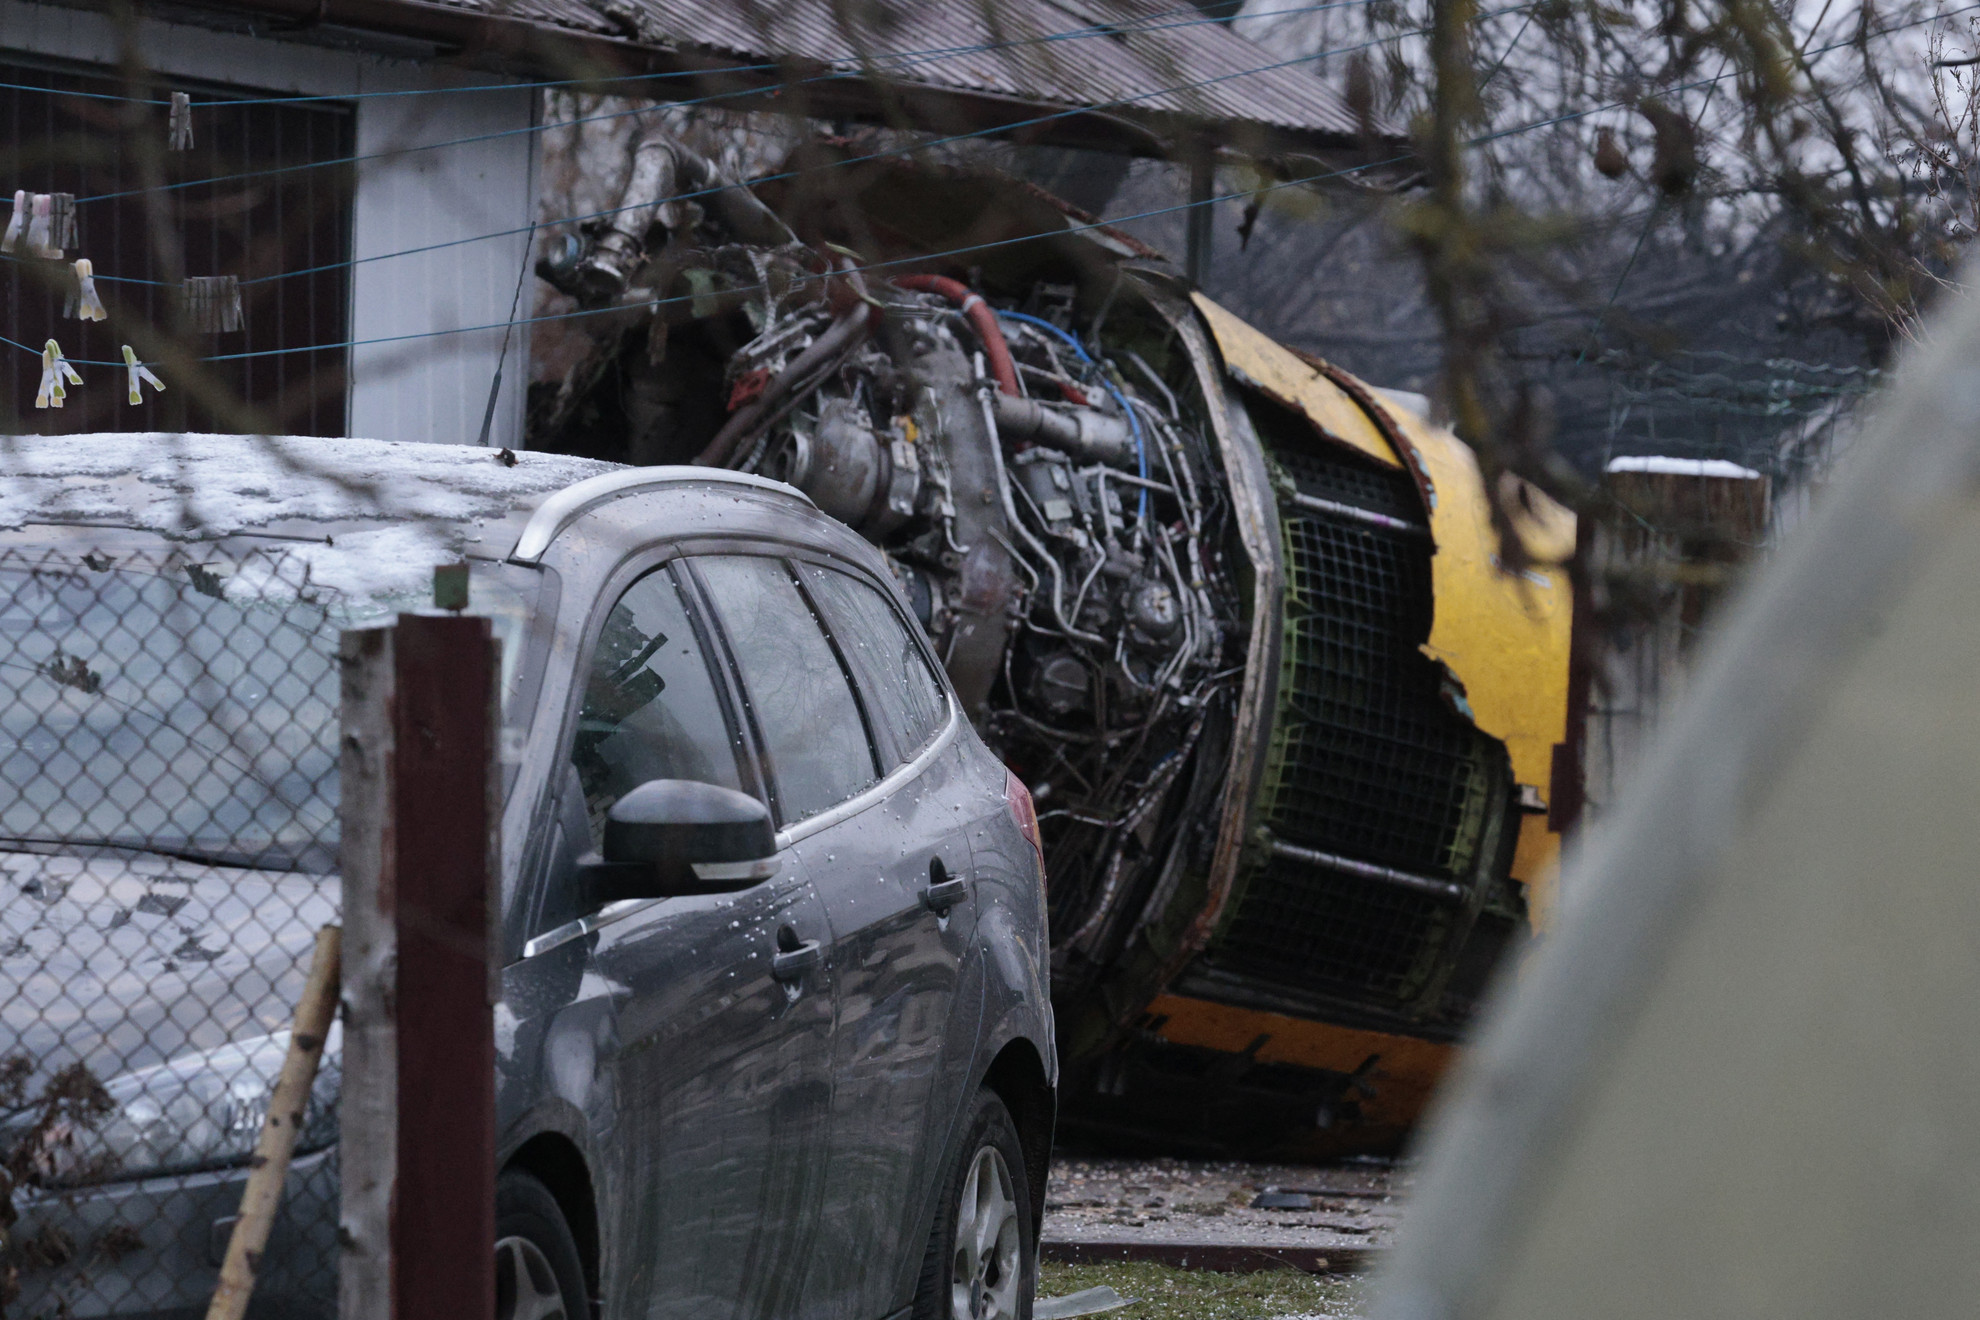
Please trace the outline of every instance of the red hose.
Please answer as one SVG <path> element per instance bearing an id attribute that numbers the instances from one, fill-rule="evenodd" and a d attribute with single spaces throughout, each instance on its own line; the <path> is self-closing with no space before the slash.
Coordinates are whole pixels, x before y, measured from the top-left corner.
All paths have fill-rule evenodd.
<path id="1" fill-rule="evenodd" d="M 989 369 L 1003 393 L 1015 397 L 1020 395 L 1013 359 L 995 313 L 982 298 L 957 280 L 937 275 L 920 274 L 894 277 L 891 282 L 900 288 L 940 295 L 956 303 L 977 331 L 984 346 Z"/>

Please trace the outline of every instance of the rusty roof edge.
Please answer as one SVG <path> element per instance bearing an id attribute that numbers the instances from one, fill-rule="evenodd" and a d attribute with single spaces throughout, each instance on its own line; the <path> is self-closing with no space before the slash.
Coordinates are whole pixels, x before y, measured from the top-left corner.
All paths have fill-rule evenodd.
<path id="1" fill-rule="evenodd" d="M 249 28 L 254 35 L 307 43 L 319 31 L 366 32 L 431 44 L 434 60 L 528 78 L 621 77 L 651 74 L 683 75 L 694 80 L 694 95 L 734 94 L 734 108 L 849 117 L 900 126 L 897 110 L 904 106 L 921 119 L 970 121 L 979 131 L 1020 135 L 1030 144 L 1088 148 L 1170 159 L 1185 131 L 1247 156 L 1295 155 L 1315 151 L 1330 153 L 1365 145 L 1353 135 L 1249 119 L 1192 120 L 1167 110 L 1137 110 L 1128 106 L 1088 107 L 1044 97 L 1024 97 L 946 86 L 916 78 L 844 77 L 808 89 L 802 109 L 780 94 L 797 78 L 831 71 L 823 62 L 794 58 L 777 61 L 778 70 L 738 70 L 735 56 L 639 40 L 607 31 L 611 20 L 593 10 L 599 28 L 587 31 L 536 19 L 423 0 L 218 0 L 153 11 L 154 16 L 210 24 L 220 16 L 282 19 L 282 28 Z M 106 0 L 34 0 L 57 7 L 102 11 Z M 1036 123 L 1041 109 L 1055 117 Z"/>
<path id="2" fill-rule="evenodd" d="M 315 42 L 319 33 L 335 33 L 348 46 L 350 37 L 371 34 L 393 41 L 414 41 L 435 47 L 431 61 L 506 74 L 520 78 L 573 77 L 578 68 L 605 79 L 626 73 L 703 72 L 712 76 L 731 63 L 644 45 L 612 33 L 610 21 L 597 14 L 597 28 L 586 30 L 425 0 L 171 0 L 147 7 L 145 18 L 239 32 L 239 20 L 248 20 L 246 35 L 299 43 Z M 28 0 L 32 5 L 104 13 L 112 8 L 111 0 Z M 275 20 L 269 26 L 255 20 Z"/>

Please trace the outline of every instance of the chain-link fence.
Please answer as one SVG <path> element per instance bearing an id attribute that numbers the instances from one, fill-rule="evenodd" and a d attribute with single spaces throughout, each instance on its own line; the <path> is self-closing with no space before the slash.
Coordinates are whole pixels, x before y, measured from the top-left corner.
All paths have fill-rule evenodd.
<path id="1" fill-rule="evenodd" d="M 319 927 L 337 920 L 338 608 L 310 583 L 305 561 L 278 549 L 221 555 L 205 546 L 122 543 L 109 532 L 95 540 L 0 548 L 0 1149 L 0 1318 L 203 1315 L 225 1250 Z M 304 1122 L 273 1234 L 258 1267 L 254 1314 L 327 1317 L 337 1309 L 336 1047 L 333 1040 Z"/>
<path id="2" fill-rule="evenodd" d="M 1771 484 L 1775 522 L 1795 522 L 1805 511 L 1806 495 L 1826 481 L 1834 464 L 1855 433 L 1862 404 L 1885 378 L 1877 367 L 1773 357 L 1753 357 L 1693 350 L 1642 363 L 1622 354 L 1602 354 L 1594 364 L 1606 370 L 1607 412 L 1604 461 L 1622 454 L 1728 460 L 1762 475 Z"/>
<path id="3" fill-rule="evenodd" d="M 1691 350 L 1644 362 L 1619 353 L 1603 354 L 1594 363 L 1607 372 L 1608 418 L 1602 484 L 1582 509 L 1584 595 L 1577 607 L 1586 700 L 1571 718 L 1581 722 L 1579 759 L 1587 804 L 1598 811 L 1615 803 L 1664 715 L 1681 699 L 1698 644 L 1748 567 L 1802 520 L 1856 437 L 1864 401 L 1885 377 L 1875 367 Z"/>

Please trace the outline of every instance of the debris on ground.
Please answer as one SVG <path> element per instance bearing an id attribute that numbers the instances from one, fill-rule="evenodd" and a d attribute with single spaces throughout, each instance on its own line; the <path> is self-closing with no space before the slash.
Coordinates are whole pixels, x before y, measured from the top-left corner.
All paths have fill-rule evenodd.
<path id="1" fill-rule="evenodd" d="M 1115 1311 L 1133 1304 L 1137 1299 L 1123 1296 L 1110 1286 L 1101 1285 L 1082 1289 L 1072 1293 L 1047 1297 L 1040 1297 L 1035 1300 L 1032 1314 L 1033 1320 L 1068 1320 Z"/>
<path id="2" fill-rule="evenodd" d="M 1116 1320 L 1358 1320 L 1365 1313 L 1367 1284 L 1356 1276 L 1310 1275 L 1291 1270 L 1234 1274 L 1178 1269 L 1154 1264 L 1064 1265 L 1047 1262 L 1041 1266 L 1039 1293 L 1041 1300 L 1105 1285 L 1133 1301 L 1110 1314 Z"/>
<path id="3" fill-rule="evenodd" d="M 1049 1242 L 1193 1242 L 1211 1245 L 1385 1249 L 1392 1239 L 1412 1175 L 1408 1162 L 1366 1157 L 1325 1165 L 1063 1156 L 1055 1161 L 1047 1193 L 1044 1238 Z"/>

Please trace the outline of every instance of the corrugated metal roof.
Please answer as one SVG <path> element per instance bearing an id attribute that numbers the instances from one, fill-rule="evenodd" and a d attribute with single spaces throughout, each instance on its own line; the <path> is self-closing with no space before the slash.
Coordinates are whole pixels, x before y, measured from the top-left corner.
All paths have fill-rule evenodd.
<path id="1" fill-rule="evenodd" d="M 1038 104 L 1046 108 L 1087 108 L 1147 125 L 1166 135 L 1191 128 L 1211 129 L 1225 141 L 1242 142 L 1262 128 L 1275 138 L 1341 144 L 1358 139 L 1357 117 L 1310 64 L 1258 46 L 1223 23 L 1206 21 L 1176 0 L 451 0 L 450 7 L 629 39 L 644 47 L 747 65 L 775 62 L 853 75 L 884 86 Z"/>

